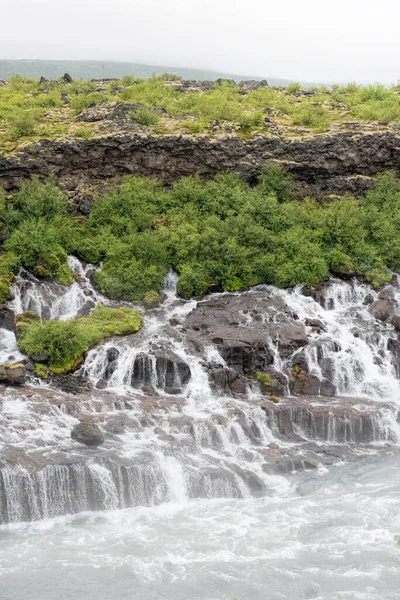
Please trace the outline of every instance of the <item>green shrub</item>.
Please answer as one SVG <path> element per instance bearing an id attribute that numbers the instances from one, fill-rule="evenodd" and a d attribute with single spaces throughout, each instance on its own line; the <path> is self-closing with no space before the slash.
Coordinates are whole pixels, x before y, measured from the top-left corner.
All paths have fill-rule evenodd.
<path id="1" fill-rule="evenodd" d="M 286 86 L 286 90 L 291 94 L 294 94 L 300 91 L 301 90 L 301 86 L 299 82 L 292 82 Z"/>
<path id="2" fill-rule="evenodd" d="M 155 126 L 159 123 L 160 117 L 150 109 L 143 106 L 141 106 L 133 110 L 128 113 L 130 117 L 138 123 L 145 126 Z"/>
<path id="3" fill-rule="evenodd" d="M 182 121 L 181 126 L 189 133 L 194 134 L 203 133 L 208 127 L 208 123 L 200 119 L 195 119 L 197 120 L 192 120 Z"/>
<path id="4" fill-rule="evenodd" d="M 23 182 L 19 190 L 13 197 L 13 208 L 20 212 L 16 214 L 12 213 L 11 223 L 26 218 L 44 218 L 49 220 L 57 215 L 65 212 L 68 204 L 68 199 L 62 193 L 58 187 L 54 178 L 50 178 L 45 182 L 41 182 L 37 176 L 33 176 L 30 180 Z"/>
<path id="5" fill-rule="evenodd" d="M 139 330 L 141 326 L 141 319 L 139 314 L 136 310 L 128 308 L 112 308 L 98 305 L 90 316 L 77 318 L 69 321 L 56 321 L 50 320 L 40 324 L 36 318 L 26 318 L 24 324 L 17 320 L 17 330 L 18 342 L 22 350 L 29 355 L 40 355 L 47 356 L 47 360 L 50 370 L 56 373 L 71 371 L 75 368 L 85 352 L 91 347 L 100 342 L 105 338 L 115 335 L 125 335 L 133 333 Z"/>
<path id="6" fill-rule="evenodd" d="M 16 117 L 12 121 L 12 126 L 10 131 L 10 135 L 11 139 L 16 140 L 20 138 L 34 135 L 36 127 L 37 121 L 32 115 L 28 113 L 24 113 Z"/>

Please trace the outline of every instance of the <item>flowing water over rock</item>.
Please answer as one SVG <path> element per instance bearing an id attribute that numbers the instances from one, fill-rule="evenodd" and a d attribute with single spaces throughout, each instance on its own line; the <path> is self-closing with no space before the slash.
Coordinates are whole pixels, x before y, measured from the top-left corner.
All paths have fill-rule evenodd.
<path id="1" fill-rule="evenodd" d="M 391 318 L 398 313 L 398 280 L 378 293 L 359 283 L 333 280 L 313 290 L 300 289 L 285 291 L 265 286 L 234 294 L 214 294 L 201 300 L 183 301 L 176 297 L 177 276 L 171 271 L 166 278 L 160 307 L 141 309 L 144 325 L 139 334 L 113 339 L 89 352 L 79 372 L 63 379 L 52 382 L 3 389 L 0 401 L 0 551 L 3 599 L 52 600 L 56 588 L 58 598 L 143 598 L 194 599 L 251 598 L 393 599 L 398 597 L 397 563 L 400 555 L 394 538 L 400 531 L 397 506 L 400 482 L 396 467 L 400 437 L 400 344 Z M 98 301 L 107 302 L 90 285 L 90 270 L 73 257 L 69 258 L 77 280 L 69 287 L 39 281 L 22 271 L 14 285 L 13 311 L 34 310 L 43 318 L 67 319 L 89 312 Z M 99 426 L 105 441 L 100 447 L 85 446 L 71 438 L 71 431 L 79 422 Z M 0 352 L 3 357 L 21 359 L 12 330 L 0 329 Z M 387 317 L 382 307 L 389 298 L 391 315 Z M 58 566 L 48 571 L 49 556 Z M 113 577 L 112 589 L 105 584 Z"/>

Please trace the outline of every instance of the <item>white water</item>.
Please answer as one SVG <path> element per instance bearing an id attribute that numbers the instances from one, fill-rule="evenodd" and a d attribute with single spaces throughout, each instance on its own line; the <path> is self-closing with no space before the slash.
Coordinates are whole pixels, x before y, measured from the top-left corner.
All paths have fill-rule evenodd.
<path id="1" fill-rule="evenodd" d="M 80 374 L 106 382 L 108 393 L 95 392 L 77 406 L 73 398 L 48 396 L 35 388 L 27 397 L 10 390 L 0 403 L 0 458 L 20 456 L 15 466 L 7 466 L 0 481 L 0 501 L 6 493 L 3 518 L 15 522 L 0 526 L 0 586 L 2 600 L 104 599 L 217 600 L 227 598 L 266 600 L 301 598 L 391 600 L 399 597 L 399 549 L 395 536 L 400 534 L 398 503 L 400 480 L 397 464 L 400 429 L 396 419 L 400 397 L 394 357 L 388 349 L 389 340 L 396 338 L 393 328 L 372 319 L 363 300 L 372 290 L 357 284 L 331 284 L 323 306 L 300 293 L 266 288 L 266 292 L 281 297 L 299 318 L 322 320 L 325 331 L 319 334 L 307 326 L 310 342 L 305 351 L 309 369 L 322 381 L 324 364 L 329 364 L 338 394 L 359 405 L 360 421 L 348 422 L 337 413 L 332 399 L 322 426 L 301 403 L 287 400 L 297 441 L 285 436 L 278 416 L 268 416 L 260 407 L 261 393 L 252 388 L 251 401 L 212 393 L 203 360 L 223 367 L 225 363 L 215 346 L 206 347 L 204 356 L 190 353 L 180 335 L 167 323 L 180 322 L 196 307 L 196 301 L 184 302 L 176 298 L 177 276 L 171 271 L 166 278 L 162 307 L 143 312 L 144 328 L 136 337 L 113 340 L 89 352 Z M 104 301 L 91 287 L 85 270 L 75 258 L 70 263 L 79 279 L 69 288 L 17 279 L 13 310 L 35 310 L 44 318 L 68 319 L 76 315 L 89 299 Z M 96 418 L 102 427 L 124 422 L 123 430 L 116 428 L 101 449 L 88 449 L 70 439 L 70 430 L 78 422 L 74 411 Z M 281 359 L 276 343 L 271 341 L 275 368 L 284 372 L 292 358 Z M 4 355 L 18 354 L 13 334 L 3 334 Z M 171 385 L 166 386 L 169 367 L 157 360 L 160 349 L 172 355 Z M 332 465 L 321 458 L 325 447 L 349 461 Z M 276 471 L 265 468 L 271 453 L 290 466 Z M 190 379 L 186 382 L 179 361 L 190 367 Z M 108 352 L 113 352 L 115 364 L 110 372 Z M 303 471 L 310 459 L 317 468 Z M 270 321 L 276 318 L 272 313 L 261 317 Z M 373 398 L 372 408 L 363 400 Z"/>

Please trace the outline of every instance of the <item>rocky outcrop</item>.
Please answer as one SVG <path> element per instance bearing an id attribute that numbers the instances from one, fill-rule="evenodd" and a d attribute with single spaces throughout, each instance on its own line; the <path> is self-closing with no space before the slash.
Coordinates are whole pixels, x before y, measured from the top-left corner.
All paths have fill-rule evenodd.
<path id="1" fill-rule="evenodd" d="M 0 156 L 0 185 L 7 189 L 17 187 L 21 180 L 34 174 L 45 177 L 52 173 L 62 181 L 69 178 L 73 187 L 83 183 L 99 183 L 109 178 L 116 178 L 128 174 L 157 178 L 168 184 L 185 175 L 197 174 L 209 178 L 221 171 L 237 171 L 247 181 L 253 181 L 267 161 L 276 161 L 284 165 L 295 177 L 298 194 L 318 196 L 329 194 L 364 193 L 371 185 L 370 177 L 389 169 L 400 170 L 400 132 L 396 127 L 371 129 L 366 125 L 351 131 L 340 131 L 317 135 L 309 134 L 303 137 L 260 136 L 247 140 L 234 136 L 203 136 L 173 135 L 161 137 L 142 132 L 122 130 L 111 134 L 106 130 L 104 136 L 86 140 L 67 139 L 62 141 L 45 140 L 23 147 L 10 157 Z M 118 110 L 114 107 L 115 119 L 121 118 Z"/>

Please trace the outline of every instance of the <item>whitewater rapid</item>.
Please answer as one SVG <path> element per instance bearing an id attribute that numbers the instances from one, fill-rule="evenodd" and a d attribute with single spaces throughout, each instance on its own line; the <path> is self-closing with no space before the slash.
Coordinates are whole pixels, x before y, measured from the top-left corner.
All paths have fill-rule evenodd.
<path id="1" fill-rule="evenodd" d="M 398 338 L 393 326 L 376 321 L 367 308 L 378 294 L 365 284 L 332 281 L 320 301 L 303 294 L 301 287 L 288 291 L 262 286 L 246 294 L 266 293 L 281 300 L 306 327 L 309 344 L 289 357 L 281 357 L 277 341 L 269 340 L 274 366 L 290 387 L 286 373 L 297 352 L 303 352 L 310 375 L 322 382 L 328 372 L 336 391 L 336 398 L 286 398 L 275 408 L 256 384 L 249 384 L 246 398 L 213 390 L 206 367 L 227 367 L 215 345 L 206 346 L 203 355 L 190 349 L 183 336 L 185 319 L 198 305 L 198 300 L 184 301 L 176 297 L 177 275 L 171 271 L 165 280 L 160 307 L 140 307 L 144 325 L 139 335 L 113 339 L 89 352 L 77 375 L 92 382 L 93 390 L 74 397 L 38 381 L 23 391 L 8 388 L 0 401 L 0 522 L 0 578 L 2 600 L 115 599 L 221 600 L 227 598 L 267 600 L 300 598 L 390 600 L 398 598 L 398 571 L 400 522 L 397 509 L 400 486 L 398 468 L 400 386 L 392 347 Z M 91 287 L 91 267 L 69 258 L 77 280 L 69 287 L 39 281 L 23 271 L 15 280 L 10 308 L 15 312 L 34 310 L 43 318 L 69 319 L 90 312 L 97 302 L 111 303 Z M 86 448 L 71 439 L 70 432 L 82 417 L 95 419 L 107 434 L 105 445 L 97 449 Z M 0 356 L 21 359 L 13 332 L 0 329 Z M 274 309 L 256 318 L 278 324 L 283 317 Z M 216 293 L 207 299 L 218 300 L 222 296 Z"/>

